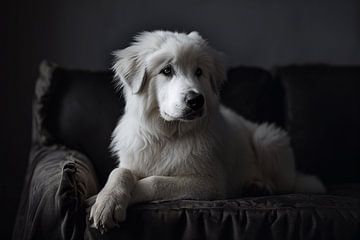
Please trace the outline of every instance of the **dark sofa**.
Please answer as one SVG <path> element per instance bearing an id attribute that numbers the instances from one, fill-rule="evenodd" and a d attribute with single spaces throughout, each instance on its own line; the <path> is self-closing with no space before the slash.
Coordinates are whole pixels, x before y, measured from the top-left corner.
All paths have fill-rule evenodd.
<path id="1" fill-rule="evenodd" d="M 123 111 L 124 103 L 120 93 L 114 90 L 112 82 L 113 77 L 111 72 L 95 72 L 63 69 L 43 61 L 40 68 L 40 75 L 36 85 L 33 106 L 33 122 L 32 145 L 27 173 L 13 236 L 13 240 L 24 239 L 291 239 L 360 239 L 360 116 L 360 67 L 315 65 L 280 67 L 270 72 L 254 67 L 239 67 L 228 70 L 228 81 L 222 89 L 222 102 L 249 119 L 258 122 L 273 122 L 289 131 L 298 166 L 303 172 L 317 174 L 326 184 L 328 191 L 325 195 L 307 194 L 294 194 L 248 197 L 215 201 L 202 201 L 184 200 L 146 203 L 130 207 L 127 213 L 127 220 L 117 228 L 103 234 L 89 227 L 87 207 L 92 198 L 104 184 L 109 173 L 115 166 L 115 160 L 108 151 L 111 132 Z"/>

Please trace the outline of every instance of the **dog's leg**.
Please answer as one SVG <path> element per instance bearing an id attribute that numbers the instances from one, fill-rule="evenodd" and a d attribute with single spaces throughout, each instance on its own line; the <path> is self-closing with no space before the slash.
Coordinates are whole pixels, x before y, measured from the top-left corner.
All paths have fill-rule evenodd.
<path id="1" fill-rule="evenodd" d="M 136 185 L 132 194 L 131 203 L 132 204 L 143 202 L 159 200 L 187 199 L 216 199 L 224 197 L 224 193 L 218 190 L 220 189 L 207 178 L 204 178 L 192 176 L 184 176 L 182 177 L 178 176 L 174 177 L 162 176 L 151 176 L 142 179 L 138 181 Z"/>
<path id="2" fill-rule="evenodd" d="M 95 204 L 91 207 L 90 216 L 90 221 L 93 221 L 93 227 L 97 228 L 102 232 L 117 225 L 121 221 L 125 220 L 126 209 L 130 200 L 131 192 L 132 192 L 137 180 L 136 178 L 129 169 L 121 168 L 115 168 L 111 173 L 105 186 L 99 193 L 96 198 Z"/>
<path id="3" fill-rule="evenodd" d="M 120 222 L 125 220 L 126 209 L 129 204 L 133 204 L 143 202 L 159 200 L 188 199 L 216 199 L 225 197 L 225 193 L 218 190 L 219 183 L 216 184 L 208 178 L 186 176 L 180 177 L 152 176 L 144 178 L 138 181 L 129 169 L 117 168 L 112 171 L 106 184 L 97 196 L 95 203 L 91 208 L 90 215 L 90 221 L 94 221 L 92 226 L 103 232 L 118 225 Z"/>

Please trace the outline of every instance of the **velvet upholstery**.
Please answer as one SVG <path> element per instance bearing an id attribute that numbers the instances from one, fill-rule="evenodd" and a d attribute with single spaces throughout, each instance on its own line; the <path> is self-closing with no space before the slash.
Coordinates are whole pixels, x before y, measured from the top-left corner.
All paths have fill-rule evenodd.
<path id="1" fill-rule="evenodd" d="M 353 67 L 316 65 L 308 66 L 291 66 L 279 69 L 278 74 L 279 78 L 282 82 L 286 93 L 286 125 L 292 140 L 292 144 L 299 167 L 306 172 L 315 173 L 321 177 L 326 183 L 339 183 L 360 182 L 360 146 L 359 142 L 360 130 L 360 67 Z"/>
<path id="2" fill-rule="evenodd" d="M 86 211 L 116 163 L 108 149 L 111 133 L 123 111 L 124 102 L 120 93 L 113 90 L 112 73 L 69 70 L 44 62 L 40 68 L 40 76 L 36 85 L 33 108 L 33 130 L 32 145 L 26 179 L 13 236 L 13 240 L 38 239 L 229 239 L 360 239 L 360 193 L 359 176 L 355 169 L 359 164 L 357 144 L 350 130 L 357 131 L 356 121 L 358 114 L 357 90 L 359 86 L 355 79 L 359 79 L 358 68 L 344 68 L 311 66 L 279 68 L 276 77 L 262 69 L 250 67 L 239 67 L 228 71 L 229 81 L 225 84 L 221 94 L 223 103 L 253 121 L 270 122 L 289 128 L 299 166 L 309 172 L 319 173 L 328 183 L 353 183 L 333 187 L 328 185 L 329 192 L 323 195 L 309 194 L 294 194 L 239 198 L 216 201 L 199 201 L 185 200 L 145 203 L 130 207 L 127 213 L 127 220 L 117 228 L 103 234 L 90 227 Z M 334 165 L 338 161 L 344 161 L 348 165 L 341 166 L 338 173 Z M 322 138 L 325 133 L 324 144 L 316 148 L 312 145 Z M 334 129 L 338 137 L 330 138 L 329 132 Z M 337 119 L 327 119 L 335 111 Z M 329 85 L 323 88 L 327 83 L 326 79 L 331 79 Z M 324 109 L 325 116 L 321 116 L 320 110 Z M 351 130 L 344 127 L 347 123 Z M 345 78 L 342 83 L 341 73 Z"/>
<path id="3" fill-rule="evenodd" d="M 360 233 L 360 185 L 344 185 L 332 188 L 327 195 L 291 194 L 213 201 L 196 201 L 186 200 L 143 204 L 129 209 L 127 220 L 116 229 L 103 234 L 92 228 L 88 228 L 86 232 L 86 239 L 96 240 L 101 239 L 113 240 L 118 239 L 172 239 L 176 240 L 199 239 L 254 239 L 275 240 L 288 239 L 295 240 L 302 239 L 310 240 L 357 239 Z"/>

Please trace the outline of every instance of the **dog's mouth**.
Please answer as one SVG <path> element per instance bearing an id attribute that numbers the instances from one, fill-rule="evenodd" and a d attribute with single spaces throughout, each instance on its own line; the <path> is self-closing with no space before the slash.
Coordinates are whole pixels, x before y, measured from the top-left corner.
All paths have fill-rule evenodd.
<path id="1" fill-rule="evenodd" d="M 165 112 L 163 112 L 163 118 L 167 121 L 182 121 L 187 122 L 195 120 L 202 117 L 204 114 L 204 110 L 202 109 L 196 111 L 189 109 L 191 110 L 185 110 L 181 116 L 176 117 L 172 116 L 169 114 Z"/>
<path id="2" fill-rule="evenodd" d="M 181 118 L 181 120 L 187 121 L 191 121 L 201 117 L 203 116 L 203 111 L 204 113 L 203 109 L 199 109 L 201 110 L 193 111 L 195 110 L 191 110 L 185 111 L 185 112 Z"/>

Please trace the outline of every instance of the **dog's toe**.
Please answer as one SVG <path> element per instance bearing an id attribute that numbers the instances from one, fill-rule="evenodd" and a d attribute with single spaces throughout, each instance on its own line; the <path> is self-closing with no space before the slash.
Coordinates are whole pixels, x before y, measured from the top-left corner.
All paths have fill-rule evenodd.
<path id="1" fill-rule="evenodd" d="M 121 204 L 121 199 L 117 199 L 116 197 L 109 195 L 104 196 L 100 196 L 96 201 L 92 207 L 91 207 L 89 220 L 92 222 L 91 227 L 98 229 L 102 233 L 106 232 L 109 229 L 119 226 L 119 223 L 125 220 L 126 214 L 126 204 Z"/>

